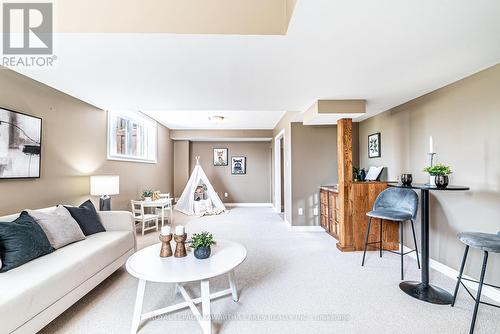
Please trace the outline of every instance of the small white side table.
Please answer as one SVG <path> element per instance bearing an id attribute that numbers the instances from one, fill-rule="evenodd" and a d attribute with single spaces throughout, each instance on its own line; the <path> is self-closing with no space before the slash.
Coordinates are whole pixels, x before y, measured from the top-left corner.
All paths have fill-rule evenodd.
<path id="1" fill-rule="evenodd" d="M 160 198 L 160 199 L 153 201 L 142 201 L 144 207 L 153 208 L 157 208 L 161 209 L 161 226 L 165 225 L 164 224 L 165 218 L 165 209 L 169 210 L 169 224 L 172 225 L 173 219 L 173 215 L 172 204 L 173 198 Z"/>
<path id="2" fill-rule="evenodd" d="M 212 249 L 212 254 L 210 258 L 201 260 L 195 258 L 192 251 L 184 258 L 173 257 L 163 258 L 159 256 L 161 244 L 156 244 L 143 249 L 132 255 L 126 262 L 126 269 L 133 276 L 139 279 L 137 294 L 131 330 L 133 334 L 137 333 L 141 321 L 189 307 L 199 322 L 205 334 L 211 334 L 212 330 L 211 321 L 210 300 L 231 294 L 234 301 L 238 301 L 238 294 L 233 270 L 245 260 L 247 253 L 246 248 L 237 243 L 220 239 Z M 185 300 L 184 302 L 173 305 L 146 313 L 142 313 L 143 300 L 146 282 L 174 283 Z M 209 279 L 224 274 L 228 274 L 230 288 L 210 294 Z M 200 280 L 201 290 L 201 298 L 192 298 L 184 288 L 182 283 Z M 202 315 L 196 305 L 202 303 Z M 175 243 L 171 246 L 175 247 Z"/>

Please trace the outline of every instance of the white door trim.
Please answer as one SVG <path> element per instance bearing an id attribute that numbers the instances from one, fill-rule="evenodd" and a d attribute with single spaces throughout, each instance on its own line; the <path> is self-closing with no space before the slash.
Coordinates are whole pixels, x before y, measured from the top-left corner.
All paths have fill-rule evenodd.
<path id="1" fill-rule="evenodd" d="M 284 139 L 285 129 L 282 129 L 276 136 L 274 140 L 274 165 L 275 169 L 274 178 L 274 208 L 277 213 L 281 212 L 281 205 L 282 207 L 281 198 L 281 155 L 280 157 L 281 151 L 281 139 Z"/>

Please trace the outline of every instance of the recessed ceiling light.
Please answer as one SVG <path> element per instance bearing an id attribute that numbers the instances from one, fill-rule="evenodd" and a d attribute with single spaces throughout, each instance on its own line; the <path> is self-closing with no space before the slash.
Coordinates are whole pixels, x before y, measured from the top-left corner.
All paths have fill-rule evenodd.
<path id="1" fill-rule="evenodd" d="M 221 122 L 225 119 L 224 118 L 223 116 L 209 116 L 209 120 L 216 122 L 216 123 Z"/>

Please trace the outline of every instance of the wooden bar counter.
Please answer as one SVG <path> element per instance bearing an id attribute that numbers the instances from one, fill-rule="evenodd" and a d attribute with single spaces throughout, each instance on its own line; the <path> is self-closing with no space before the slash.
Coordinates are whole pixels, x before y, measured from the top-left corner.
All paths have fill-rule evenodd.
<path id="1" fill-rule="evenodd" d="M 352 182 L 349 184 L 348 199 L 348 210 L 344 220 L 339 216 L 338 203 L 338 196 L 339 194 L 337 186 L 320 186 L 320 222 L 325 231 L 338 240 L 337 248 L 343 251 L 360 251 L 364 249 L 364 242 L 366 234 L 367 222 L 367 218 L 366 213 L 372 210 L 376 198 L 380 192 L 387 188 L 387 182 Z M 388 221 L 384 221 L 383 226 L 383 246 L 385 249 L 396 250 L 399 248 L 399 227 L 398 223 Z M 380 222 L 375 219 L 372 222 L 372 227 L 370 232 L 369 241 L 377 241 L 379 237 Z"/>

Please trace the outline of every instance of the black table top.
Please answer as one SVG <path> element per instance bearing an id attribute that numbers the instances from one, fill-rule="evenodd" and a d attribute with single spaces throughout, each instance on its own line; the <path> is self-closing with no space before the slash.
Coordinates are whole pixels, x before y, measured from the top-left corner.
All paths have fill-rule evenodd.
<path id="1" fill-rule="evenodd" d="M 409 186 L 406 186 L 400 183 L 394 182 L 390 182 L 389 181 L 388 186 L 393 187 L 405 188 L 414 189 L 430 190 L 445 191 L 465 191 L 470 189 L 469 187 L 465 186 L 449 185 L 445 188 L 440 188 L 426 184 L 423 184 L 413 183 Z"/>

